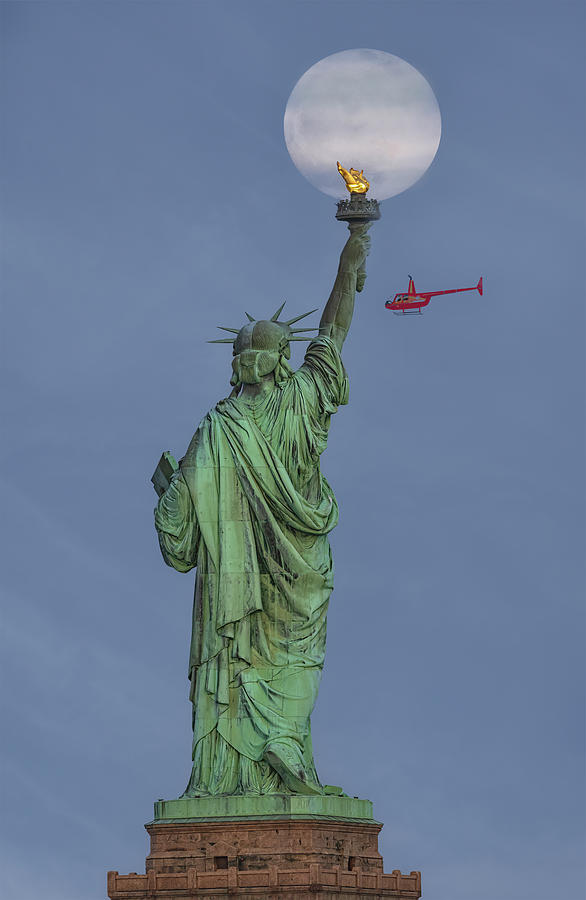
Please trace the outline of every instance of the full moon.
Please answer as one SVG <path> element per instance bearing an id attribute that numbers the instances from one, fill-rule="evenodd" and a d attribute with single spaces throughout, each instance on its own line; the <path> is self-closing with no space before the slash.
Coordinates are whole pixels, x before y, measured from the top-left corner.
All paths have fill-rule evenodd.
<path id="1" fill-rule="evenodd" d="M 353 49 L 333 54 L 317 62 L 302 75 L 290 95 L 284 115 L 284 133 L 288 151 L 297 169 L 320 191 L 337 198 L 349 195 L 335 165 L 339 161 L 346 168 L 362 169 L 370 184 L 369 196 L 381 200 L 398 194 L 410 187 L 423 175 L 435 157 L 441 137 L 441 115 L 433 90 L 420 72 L 403 59 L 386 52 L 370 49 Z"/>

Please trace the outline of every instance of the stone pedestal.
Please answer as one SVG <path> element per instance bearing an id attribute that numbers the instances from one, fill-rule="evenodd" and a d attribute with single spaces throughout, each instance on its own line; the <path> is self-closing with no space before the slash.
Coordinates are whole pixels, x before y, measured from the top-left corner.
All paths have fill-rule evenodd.
<path id="1" fill-rule="evenodd" d="M 383 825 L 373 820 L 370 801 L 341 797 L 301 797 L 297 795 L 266 797 L 203 798 L 199 800 L 159 801 L 155 806 L 155 820 L 146 826 L 152 844 L 146 860 L 146 874 L 120 875 L 116 872 L 108 872 L 108 896 L 113 900 L 200 900 L 240 896 L 286 900 L 305 898 L 324 900 L 344 896 L 417 900 L 421 895 L 421 877 L 419 871 L 404 875 L 397 870 L 385 875 L 377 837 Z M 247 807 L 250 814 L 242 816 L 242 809 Z M 210 817 L 210 809 L 221 814 Z"/>

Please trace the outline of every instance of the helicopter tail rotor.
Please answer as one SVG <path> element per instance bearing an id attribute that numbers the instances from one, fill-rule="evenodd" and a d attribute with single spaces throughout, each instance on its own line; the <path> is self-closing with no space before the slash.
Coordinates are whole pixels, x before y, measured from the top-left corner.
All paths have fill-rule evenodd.
<path id="1" fill-rule="evenodd" d="M 478 291 L 481 296 L 483 295 L 483 279 L 481 276 L 476 287 Z"/>

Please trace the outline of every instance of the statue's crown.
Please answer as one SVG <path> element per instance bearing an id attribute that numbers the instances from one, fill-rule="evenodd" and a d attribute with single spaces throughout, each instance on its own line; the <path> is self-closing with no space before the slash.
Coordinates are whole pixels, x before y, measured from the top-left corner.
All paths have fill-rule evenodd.
<path id="1" fill-rule="evenodd" d="M 284 349 L 290 341 L 311 341 L 314 337 L 303 337 L 299 336 L 301 332 L 315 331 L 317 328 L 294 328 L 290 326 L 317 311 L 316 308 L 310 311 L 282 322 L 277 320 L 285 305 L 284 302 L 269 320 L 258 320 L 246 312 L 248 323 L 239 329 L 222 326 L 217 326 L 222 330 L 232 333 L 237 337 L 208 341 L 212 343 L 229 343 L 233 344 L 235 355 L 249 349 L 259 350 L 280 351 Z"/>

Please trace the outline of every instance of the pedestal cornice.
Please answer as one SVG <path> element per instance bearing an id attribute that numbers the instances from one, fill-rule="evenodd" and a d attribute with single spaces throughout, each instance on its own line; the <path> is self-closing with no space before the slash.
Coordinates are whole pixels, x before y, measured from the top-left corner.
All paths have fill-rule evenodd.
<path id="1" fill-rule="evenodd" d="M 208 900 L 212 898 L 255 897 L 267 900 L 333 900 L 340 897 L 419 900 L 421 893 L 421 877 L 419 871 L 404 875 L 397 869 L 386 875 L 378 848 L 378 835 L 383 825 L 372 818 L 372 805 L 369 801 L 339 796 L 268 795 L 263 797 L 215 797 L 159 801 L 155 805 L 155 819 L 145 826 L 150 837 L 150 854 L 146 857 L 146 874 L 121 875 L 114 871 L 108 873 L 108 896 L 113 900 Z"/>

